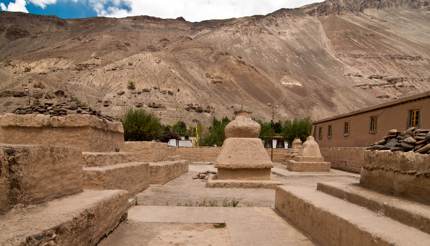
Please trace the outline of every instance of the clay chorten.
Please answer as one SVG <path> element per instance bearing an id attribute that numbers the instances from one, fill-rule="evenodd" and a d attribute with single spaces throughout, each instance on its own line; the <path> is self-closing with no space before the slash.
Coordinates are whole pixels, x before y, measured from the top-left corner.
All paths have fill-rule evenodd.
<path id="1" fill-rule="evenodd" d="M 292 155 L 295 156 L 299 155 L 302 149 L 302 140 L 301 142 L 300 138 L 295 138 L 292 143 Z"/>
<path id="2" fill-rule="evenodd" d="M 242 111 L 236 114 L 236 118 L 225 127 L 225 138 L 221 151 L 216 160 L 215 166 L 218 170 L 216 177 L 212 181 L 207 183 L 209 186 L 226 187 L 230 186 L 249 187 L 265 187 L 278 184 L 278 182 L 271 181 L 271 170 L 273 164 L 259 137 L 261 126 L 256 122 L 250 118 L 250 113 Z M 217 183 L 219 185 L 212 185 Z"/>
<path id="3" fill-rule="evenodd" d="M 317 142 L 315 141 L 313 136 L 309 136 L 303 144 L 302 148 L 298 156 L 294 157 L 294 159 L 288 161 L 287 165 L 287 169 L 291 171 L 304 172 L 328 172 L 330 169 L 330 162 L 325 162 L 323 157 L 321 154 L 319 146 Z"/>

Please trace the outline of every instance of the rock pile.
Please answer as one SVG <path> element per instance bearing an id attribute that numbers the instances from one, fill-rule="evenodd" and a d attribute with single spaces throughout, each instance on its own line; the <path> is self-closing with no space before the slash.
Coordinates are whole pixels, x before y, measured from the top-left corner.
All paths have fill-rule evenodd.
<path id="1" fill-rule="evenodd" d="M 430 129 L 418 129 L 414 127 L 408 129 L 404 132 L 400 132 L 395 129 L 390 130 L 385 138 L 375 143 L 367 148 L 370 150 L 386 150 L 407 152 L 411 151 L 423 154 L 430 154 Z"/>
<path id="2" fill-rule="evenodd" d="M 206 180 L 208 179 L 210 175 L 214 175 L 217 173 L 213 171 L 206 171 L 204 172 L 200 172 L 192 178 L 195 179 L 201 179 Z"/>
<path id="3" fill-rule="evenodd" d="M 33 105 L 25 107 L 20 107 L 13 110 L 13 113 L 18 114 L 42 114 L 54 116 L 64 116 L 70 114 L 84 114 L 93 115 L 106 120 L 110 121 L 114 121 L 114 118 L 110 117 L 111 116 L 102 115 L 100 111 L 95 110 L 88 106 L 78 102 L 74 101 L 66 101 L 68 102 L 54 103 L 50 102 L 40 103 L 35 102 Z"/>

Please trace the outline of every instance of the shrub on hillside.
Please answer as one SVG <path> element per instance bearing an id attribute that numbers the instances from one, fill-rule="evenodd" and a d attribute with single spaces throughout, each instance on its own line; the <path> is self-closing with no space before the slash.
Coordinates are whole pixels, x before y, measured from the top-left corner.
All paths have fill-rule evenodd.
<path id="1" fill-rule="evenodd" d="M 123 118 L 122 122 L 124 127 L 124 137 L 126 141 L 150 141 L 159 139 L 161 135 L 162 131 L 162 127 L 158 118 L 142 109 L 129 109 Z"/>

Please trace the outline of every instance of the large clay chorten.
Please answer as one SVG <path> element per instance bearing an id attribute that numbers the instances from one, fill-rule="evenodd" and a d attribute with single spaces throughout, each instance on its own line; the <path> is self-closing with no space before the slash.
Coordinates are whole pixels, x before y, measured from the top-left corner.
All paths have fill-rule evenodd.
<path id="1" fill-rule="evenodd" d="M 261 128 L 259 124 L 250 118 L 250 113 L 242 111 L 236 114 L 236 118 L 225 127 L 225 138 L 221 151 L 216 160 L 215 165 L 218 170 L 216 177 L 208 182 L 208 186 L 217 187 L 229 187 L 233 186 L 246 187 L 270 187 L 279 183 L 271 181 L 271 168 L 274 166 L 268 154 L 263 145 L 262 141 L 258 138 Z"/>

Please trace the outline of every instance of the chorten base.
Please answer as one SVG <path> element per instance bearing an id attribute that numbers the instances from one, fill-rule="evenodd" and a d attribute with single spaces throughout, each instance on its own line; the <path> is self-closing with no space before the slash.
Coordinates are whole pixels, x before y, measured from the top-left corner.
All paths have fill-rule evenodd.
<path id="1" fill-rule="evenodd" d="M 254 188 L 275 189 L 278 185 L 282 185 L 282 183 L 281 182 L 268 179 L 264 180 L 238 179 L 221 179 L 216 175 L 211 175 L 208 179 L 207 184 L 206 182 L 206 187 L 213 188 Z"/>
<path id="2" fill-rule="evenodd" d="M 330 162 L 318 161 L 303 161 L 289 160 L 287 163 L 287 168 L 289 171 L 300 172 L 329 172 L 330 170 Z"/>
<path id="3" fill-rule="evenodd" d="M 220 179 L 227 180 L 231 179 L 238 180 L 270 180 L 271 178 L 271 168 L 257 168 L 259 169 L 251 168 L 230 169 L 226 168 L 218 168 L 217 177 Z"/>

